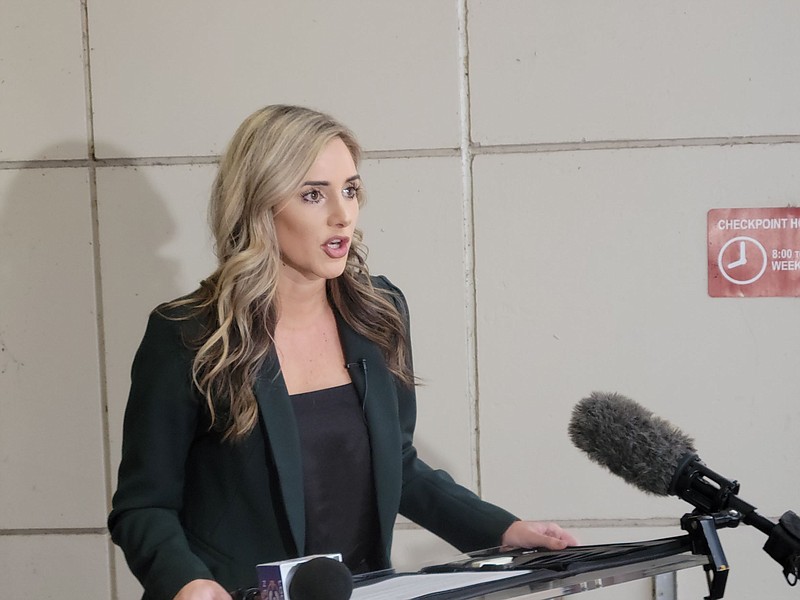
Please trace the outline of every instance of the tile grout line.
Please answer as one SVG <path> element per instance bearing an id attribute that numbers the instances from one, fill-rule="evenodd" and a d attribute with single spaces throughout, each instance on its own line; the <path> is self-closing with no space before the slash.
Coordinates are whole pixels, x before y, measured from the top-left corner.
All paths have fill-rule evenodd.
<path id="1" fill-rule="evenodd" d="M 617 528 L 679 528 L 681 521 L 677 518 L 658 517 L 646 518 L 597 518 L 575 519 L 550 519 L 544 515 L 543 520 L 557 520 L 560 525 L 568 529 L 594 529 Z M 399 530 L 425 530 L 422 526 L 410 521 L 397 522 L 395 528 Z"/>
<path id="2" fill-rule="evenodd" d="M 92 229 L 92 237 L 96 315 L 97 347 L 101 420 L 104 481 L 106 500 L 106 511 L 110 511 L 112 489 L 111 482 L 111 454 L 106 355 L 100 243 L 99 206 L 97 188 L 97 169 L 94 124 L 93 97 L 91 63 L 91 48 L 89 36 L 89 20 L 87 0 L 80 0 L 81 11 L 84 78 L 85 85 L 88 168 Z M 118 596 L 117 589 L 117 577 L 113 543 L 108 535 L 106 541 L 110 598 L 116 600 Z"/>
<path id="3" fill-rule="evenodd" d="M 722 147 L 800 144 L 800 135 L 779 135 L 685 138 L 607 140 L 483 145 L 470 142 L 467 131 L 467 149 L 471 157 L 502 154 L 533 154 L 562 152 L 647 149 L 679 147 L 683 148 L 717 146 Z M 24 160 L 0 160 L 0 170 L 11 170 L 57 168 L 87 168 L 93 165 L 97 168 L 200 165 L 218 163 L 219 155 L 96 158 L 93 154 L 91 159 L 46 159 Z M 364 150 L 363 159 L 463 157 L 463 139 L 458 148 L 412 148 L 389 150 Z M 465 119 L 462 112 L 462 119 L 469 126 L 469 114 Z M 464 100 L 469 105 L 468 88 Z M 467 57 L 462 57 L 462 68 Z"/>
<path id="4" fill-rule="evenodd" d="M 97 528 L 65 527 L 63 528 L 27 528 L 5 529 L 0 529 L 0 537 L 5 536 L 11 537 L 12 536 L 50 535 L 99 535 L 107 533 L 106 527 Z"/>
<path id="5" fill-rule="evenodd" d="M 558 519 L 559 524 L 568 528 L 592 529 L 603 528 L 633 528 L 652 527 L 656 528 L 679 527 L 680 519 L 671 517 L 650 517 L 648 518 L 598 518 Z M 0 529 L 0 537 L 35 535 L 97 535 L 107 533 L 106 528 L 86 527 L 64 527 L 62 528 L 32 528 Z M 395 525 L 395 529 L 410 530 L 425 530 L 421 526 L 409 521 L 400 521 Z M 767 518 L 777 521 L 779 516 L 768 516 Z"/>
<path id="6" fill-rule="evenodd" d="M 511 154 L 527 154 L 582 151 L 603 150 L 630 150 L 679 147 L 683 148 L 716 146 L 723 147 L 758 145 L 770 145 L 795 144 L 800 143 L 800 135 L 755 135 L 747 136 L 676 138 L 665 138 L 576 141 L 509 144 L 489 144 L 485 145 L 475 144 L 473 150 L 476 155 Z"/>
<path id="7" fill-rule="evenodd" d="M 459 103 L 460 125 L 460 154 L 462 174 L 462 199 L 464 280 L 466 324 L 465 334 L 467 366 L 467 391 L 471 461 L 470 462 L 471 476 L 477 495 L 482 495 L 482 485 L 480 451 L 480 415 L 477 351 L 477 332 L 475 264 L 475 229 L 473 195 L 473 181 L 472 164 L 473 158 L 471 138 L 471 114 L 469 78 L 468 5 L 466 0 L 458 0 Z"/>

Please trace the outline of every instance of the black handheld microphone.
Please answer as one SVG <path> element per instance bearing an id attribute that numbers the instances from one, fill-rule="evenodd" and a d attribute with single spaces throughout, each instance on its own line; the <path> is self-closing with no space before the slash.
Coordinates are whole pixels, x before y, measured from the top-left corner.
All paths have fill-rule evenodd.
<path id="1" fill-rule="evenodd" d="M 352 576 L 347 566 L 340 561 L 341 555 L 337 553 L 331 554 L 318 554 L 256 565 L 259 588 L 254 591 L 259 592 L 259 598 L 267 599 L 304 600 L 348 600 L 351 596 L 353 588 Z M 235 600 L 239 600 L 238 596 L 233 595 Z M 250 593 L 251 589 L 243 592 Z"/>
<path id="2" fill-rule="evenodd" d="M 785 513 L 777 524 L 758 514 L 755 507 L 737 496 L 740 487 L 737 481 L 727 479 L 707 467 L 700 459 L 694 447 L 694 441 L 679 429 L 633 401 L 619 394 L 595 392 L 575 405 L 568 428 L 568 433 L 573 444 L 588 455 L 590 459 L 647 493 L 662 496 L 672 495 L 680 497 L 696 507 L 696 513 L 711 515 L 725 510 L 740 513 L 742 522 L 754 526 L 770 537 L 763 549 L 784 567 L 784 574 L 791 585 L 796 583 L 800 569 L 800 518 L 792 510 Z"/>
<path id="3" fill-rule="evenodd" d="M 350 571 L 342 562 L 326 557 L 317 557 L 295 567 L 289 586 L 289 597 L 293 600 L 347 600 L 351 597 L 353 589 L 353 583 Z"/>

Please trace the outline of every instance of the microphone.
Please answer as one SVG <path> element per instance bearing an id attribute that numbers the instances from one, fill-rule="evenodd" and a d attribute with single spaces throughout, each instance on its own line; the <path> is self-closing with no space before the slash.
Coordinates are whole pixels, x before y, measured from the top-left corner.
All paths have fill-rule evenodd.
<path id="1" fill-rule="evenodd" d="M 568 431 L 573 444 L 587 454 L 591 460 L 607 468 L 616 475 L 649 494 L 664 496 L 670 495 L 673 475 L 687 456 L 695 456 L 694 441 L 678 429 L 628 398 L 615 393 L 607 394 L 593 392 L 590 397 L 582 400 L 574 407 Z"/>
<path id="2" fill-rule="evenodd" d="M 353 588 L 352 577 L 348 568 L 342 563 L 340 554 L 322 554 L 256 565 L 259 583 L 260 597 L 271 600 L 275 599 L 288 600 L 348 600 L 351 596 Z"/>
<path id="3" fill-rule="evenodd" d="M 745 523 L 753 526 L 770 536 L 763 549 L 784 567 L 784 574 L 790 584 L 796 583 L 800 566 L 800 517 L 788 510 L 776 524 L 757 513 L 755 507 L 737 496 L 740 487 L 737 481 L 727 479 L 707 467 L 700 459 L 694 447 L 694 440 L 667 421 L 656 416 L 652 412 L 620 394 L 593 392 L 590 396 L 577 403 L 573 409 L 568 431 L 572 443 L 592 460 L 647 493 L 660 496 L 676 495 L 696 507 L 695 514 L 714 516 L 717 526 L 736 526 L 740 518 Z M 723 511 L 728 511 L 725 516 L 719 514 Z"/>
<path id="4" fill-rule="evenodd" d="M 286 600 L 347 600 L 351 597 L 353 589 L 353 581 L 349 570 L 342 562 L 326 557 L 317 557 L 296 567 L 294 574 L 289 584 L 289 594 Z"/>

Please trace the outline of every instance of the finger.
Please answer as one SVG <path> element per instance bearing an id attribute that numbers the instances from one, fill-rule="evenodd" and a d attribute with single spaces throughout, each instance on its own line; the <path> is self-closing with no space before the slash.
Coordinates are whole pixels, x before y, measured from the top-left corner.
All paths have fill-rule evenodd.
<path id="1" fill-rule="evenodd" d="M 543 547 L 550 550 L 561 550 L 566 548 L 567 542 L 560 538 L 547 535 L 542 535 L 536 546 Z"/>
<path id="2" fill-rule="evenodd" d="M 571 546 L 579 545 L 578 540 L 570 533 L 555 523 L 548 523 L 544 532 L 545 534 L 559 539 L 565 542 L 566 545 Z"/>

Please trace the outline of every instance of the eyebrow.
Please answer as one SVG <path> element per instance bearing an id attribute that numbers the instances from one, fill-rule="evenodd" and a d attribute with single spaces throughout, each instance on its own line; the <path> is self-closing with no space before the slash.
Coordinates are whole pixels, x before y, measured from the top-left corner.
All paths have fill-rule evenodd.
<path id="1" fill-rule="evenodd" d="M 330 182 L 321 180 L 319 181 L 307 181 L 303 182 L 302 186 L 316 186 L 321 187 L 330 186 Z M 361 179 L 361 175 L 357 174 L 350 177 L 345 180 L 347 182 L 352 182 Z"/>

